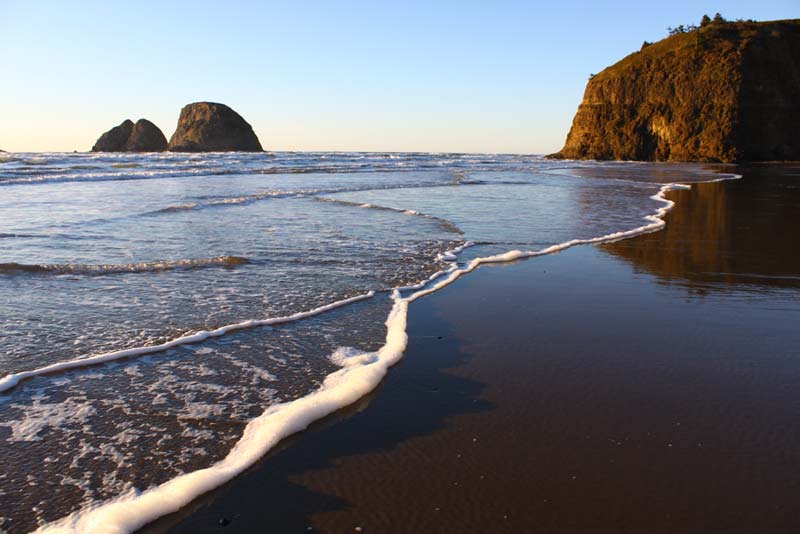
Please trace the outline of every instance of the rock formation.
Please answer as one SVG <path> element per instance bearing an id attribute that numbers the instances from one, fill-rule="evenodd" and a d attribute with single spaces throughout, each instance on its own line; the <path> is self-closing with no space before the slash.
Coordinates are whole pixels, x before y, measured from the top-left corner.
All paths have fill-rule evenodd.
<path id="1" fill-rule="evenodd" d="M 743 161 L 800 160 L 800 23 L 799 19 L 758 23 L 716 21 L 646 46 L 590 79 L 562 150 L 550 157 L 572 159 L 678 161 Z"/>
<path id="2" fill-rule="evenodd" d="M 130 120 L 126 120 L 118 126 L 106 132 L 100 137 L 92 148 L 92 152 L 153 152 L 167 150 L 167 141 L 160 129 L 151 122 L 145 119 L 140 119 L 135 124 Z"/>
<path id="3" fill-rule="evenodd" d="M 124 122 L 101 135 L 92 148 L 92 152 L 117 152 L 125 150 L 125 146 L 132 132 L 134 124 L 131 120 L 126 119 Z"/>
<path id="4" fill-rule="evenodd" d="M 166 150 L 168 145 L 166 137 L 160 129 L 153 123 L 145 119 L 139 119 L 133 127 L 131 134 L 126 143 L 126 151 L 133 152 L 149 152 L 162 151 Z"/>
<path id="5" fill-rule="evenodd" d="M 181 111 L 176 131 L 171 137 L 168 150 L 179 152 L 240 151 L 263 151 L 262 147 L 251 126 L 236 112 L 224 104 L 205 102 L 199 102 L 185 105 Z"/>

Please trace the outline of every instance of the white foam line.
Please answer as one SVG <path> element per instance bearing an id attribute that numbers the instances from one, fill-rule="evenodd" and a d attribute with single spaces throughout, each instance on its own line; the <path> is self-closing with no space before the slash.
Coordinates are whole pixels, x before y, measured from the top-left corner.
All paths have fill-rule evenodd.
<path id="1" fill-rule="evenodd" d="M 454 248 L 450 250 L 444 252 L 438 255 L 437 258 L 439 261 L 452 262 L 457 261 L 459 252 L 460 253 L 465 249 L 474 245 L 474 242 L 467 242 L 462 245 Z"/>
<path id="2" fill-rule="evenodd" d="M 501 254 L 473 259 L 463 269 L 451 270 L 449 276 L 430 287 L 410 295 L 407 299 L 410 302 L 439 290 L 457 280 L 460 276 L 472 272 L 480 265 L 492 263 L 504 263 L 522 259 L 551 254 L 582 244 L 595 244 L 620 240 L 659 230 L 665 226 L 664 216 L 674 207 L 675 203 L 665 198 L 665 193 L 671 190 L 690 189 L 690 185 L 671 183 L 661 187 L 658 193 L 649 198 L 665 203 L 662 207 L 658 208 L 655 214 L 643 217 L 650 223 L 630 230 L 617 232 L 598 237 L 586 239 L 575 239 L 535 251 L 528 251 L 514 250 Z"/>
<path id="3" fill-rule="evenodd" d="M 454 265 L 430 277 L 429 282 L 445 274 L 450 275 L 426 289 L 424 283 L 411 287 L 418 290 L 407 297 L 402 297 L 399 288 L 392 291 L 393 306 L 386 321 L 387 332 L 385 343 L 377 352 L 338 354 L 336 361 L 342 368 L 328 375 L 320 388 L 305 397 L 269 407 L 259 416 L 248 423 L 241 438 L 223 460 L 207 468 L 182 475 L 143 492 L 132 492 L 103 503 L 77 511 L 62 519 L 39 528 L 36 532 L 64 534 L 127 534 L 164 515 L 177 511 L 199 496 L 229 481 L 252 465 L 283 439 L 307 428 L 311 423 L 355 402 L 378 386 L 392 365 L 401 359 L 407 345 L 407 321 L 408 305 L 415 300 L 449 285 L 462 275 L 472 271 L 482 264 L 514 261 L 518 259 L 553 253 L 576 245 L 607 242 L 634 236 L 660 229 L 665 225 L 663 218 L 675 204 L 664 197 L 668 190 L 690 188 L 681 184 L 666 184 L 653 198 L 664 203 L 655 214 L 644 217 L 650 223 L 628 231 L 618 232 L 591 239 L 576 239 L 537 251 L 511 251 L 504 254 L 474 259 L 463 270 Z"/>
<path id="4" fill-rule="evenodd" d="M 308 311 L 296 313 L 288 316 L 257 320 L 249 320 L 220 327 L 210 331 L 200 331 L 193 334 L 183 336 L 158 345 L 132 348 L 105 353 L 89 357 L 60 362 L 36 369 L 10 374 L 0 380 L 0 392 L 6 391 L 16 386 L 20 381 L 42 375 L 105 363 L 110 361 L 149 354 L 164 351 L 181 345 L 200 342 L 210 338 L 221 336 L 233 331 L 262 326 L 276 325 L 311 317 L 348 304 L 373 297 L 376 292 L 371 292 L 331 303 Z"/>
<path id="5" fill-rule="evenodd" d="M 395 290 L 392 294 L 394 304 L 386 322 L 387 329 L 386 342 L 377 352 L 355 355 L 344 359 L 342 368 L 328 375 L 318 390 L 297 400 L 272 406 L 247 425 L 240 440 L 223 460 L 207 468 L 181 475 L 169 481 L 140 493 L 133 492 L 104 503 L 76 512 L 62 519 L 39 528 L 36 532 L 66 534 L 120 534 L 132 532 L 157 518 L 180 509 L 198 496 L 224 484 L 253 464 L 284 438 L 307 428 L 311 423 L 355 402 L 375 388 L 382 380 L 391 366 L 401 359 L 407 344 L 406 326 L 408 303 Z"/>

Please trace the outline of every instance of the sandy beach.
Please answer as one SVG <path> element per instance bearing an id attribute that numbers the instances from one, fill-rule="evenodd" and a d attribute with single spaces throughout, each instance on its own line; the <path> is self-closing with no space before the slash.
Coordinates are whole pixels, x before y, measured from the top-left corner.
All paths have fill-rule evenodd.
<path id="1" fill-rule="evenodd" d="M 508 265 L 484 267 L 438 293 L 413 304 L 406 356 L 374 394 L 290 440 L 244 475 L 177 514 L 162 519 L 143 532 L 351 532 L 358 526 L 365 532 L 795 532 L 800 528 L 797 472 L 800 467 L 800 431 L 797 426 L 800 341 L 799 262 L 796 236 L 779 228 L 798 215 L 797 166 L 762 166 L 737 169 L 745 177 L 737 181 L 694 185 L 691 190 L 669 193 L 677 203 L 665 230 L 608 245 L 576 247 L 561 253 Z"/>

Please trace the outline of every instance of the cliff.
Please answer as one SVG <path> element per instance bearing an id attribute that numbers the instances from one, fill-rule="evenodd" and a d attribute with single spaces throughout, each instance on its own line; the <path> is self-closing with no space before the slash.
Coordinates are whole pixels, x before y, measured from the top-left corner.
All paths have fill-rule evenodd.
<path id="1" fill-rule="evenodd" d="M 229 107 L 223 104 L 207 102 L 199 102 L 186 105 L 182 108 L 176 130 L 169 142 L 169 150 L 179 152 L 238 151 L 250 151 L 259 152 L 263 150 L 261 145 L 251 126 L 239 114 Z"/>
<path id="2" fill-rule="evenodd" d="M 562 150 L 550 157 L 573 159 L 673 161 L 745 161 L 800 160 L 800 19 L 768 22 L 714 22 L 692 31 L 671 36 L 630 55 L 590 79 Z"/>
<path id="3" fill-rule="evenodd" d="M 131 120 L 127 120 L 101 135 L 92 148 L 92 152 L 156 152 L 166 150 L 167 146 L 166 138 L 159 128 L 151 122 L 145 119 L 140 119 L 134 124 Z"/>

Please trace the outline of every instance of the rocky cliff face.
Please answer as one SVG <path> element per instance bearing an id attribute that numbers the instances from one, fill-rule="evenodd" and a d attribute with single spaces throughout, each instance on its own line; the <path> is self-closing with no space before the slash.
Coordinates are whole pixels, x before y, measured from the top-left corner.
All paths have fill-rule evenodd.
<path id="1" fill-rule="evenodd" d="M 145 119 L 140 119 L 135 124 L 130 120 L 126 120 L 118 126 L 101 135 L 93 147 L 92 152 L 154 152 L 167 150 L 167 141 L 160 129 L 151 122 Z"/>
<path id="2" fill-rule="evenodd" d="M 183 107 L 179 119 L 177 128 L 169 143 L 169 150 L 179 152 L 238 151 L 263 151 L 261 145 L 251 126 L 236 112 L 224 104 L 205 102 L 198 102 Z"/>
<path id="3" fill-rule="evenodd" d="M 672 36 L 644 48 L 594 76 L 589 82 L 563 149 L 552 157 L 574 159 L 674 161 L 730 161 L 800 160 L 800 20 L 768 22 L 725 22 L 713 23 L 696 30 Z"/>

